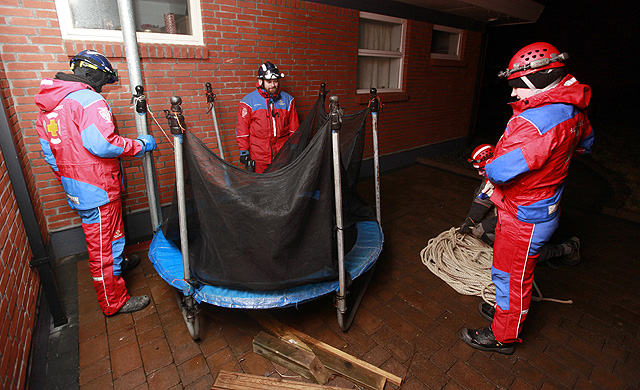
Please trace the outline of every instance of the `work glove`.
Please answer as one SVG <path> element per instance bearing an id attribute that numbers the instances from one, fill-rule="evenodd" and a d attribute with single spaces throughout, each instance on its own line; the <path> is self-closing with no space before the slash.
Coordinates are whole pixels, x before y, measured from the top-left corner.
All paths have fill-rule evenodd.
<path id="1" fill-rule="evenodd" d="M 460 226 L 459 229 L 459 233 L 464 234 L 468 234 L 472 232 L 472 228 L 473 228 L 475 224 L 471 218 L 467 217 Z"/>
<path id="2" fill-rule="evenodd" d="M 475 237 L 480 239 L 485 233 L 484 227 L 482 223 L 479 223 L 471 228 L 472 233 Z"/>
<path id="3" fill-rule="evenodd" d="M 249 151 L 245 150 L 241 150 L 240 153 L 240 157 L 239 159 L 240 163 L 246 166 L 247 166 L 250 159 Z"/>
<path id="4" fill-rule="evenodd" d="M 157 147 L 157 145 L 154 139 L 151 135 L 148 134 L 144 135 L 139 135 L 136 140 L 140 142 L 142 147 L 141 151 L 136 155 L 139 156 L 147 152 L 155 150 Z"/>

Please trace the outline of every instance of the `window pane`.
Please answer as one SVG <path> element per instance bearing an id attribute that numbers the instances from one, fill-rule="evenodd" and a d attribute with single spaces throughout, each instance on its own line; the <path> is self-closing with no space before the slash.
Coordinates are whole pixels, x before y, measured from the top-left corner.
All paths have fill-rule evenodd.
<path id="1" fill-rule="evenodd" d="M 366 19 L 360 19 L 359 28 L 359 38 L 358 49 L 364 49 L 390 51 L 399 51 L 401 42 L 401 26 L 397 24 L 383 22 Z"/>
<path id="2" fill-rule="evenodd" d="M 376 88 L 380 90 L 391 88 L 392 89 L 399 88 L 399 74 L 401 59 L 358 56 L 358 66 L 357 89 L 365 89 Z"/>
<path id="3" fill-rule="evenodd" d="M 192 35 L 189 13 L 188 0 L 169 0 L 145 1 L 133 0 L 133 8 L 137 32 L 147 32 Z M 72 16 L 74 28 L 116 30 L 121 30 L 117 0 L 68 0 Z"/>
<path id="4" fill-rule="evenodd" d="M 457 51 L 458 45 L 459 33 L 454 33 L 437 30 L 433 30 L 431 53 L 443 54 L 450 55 L 458 55 Z"/>

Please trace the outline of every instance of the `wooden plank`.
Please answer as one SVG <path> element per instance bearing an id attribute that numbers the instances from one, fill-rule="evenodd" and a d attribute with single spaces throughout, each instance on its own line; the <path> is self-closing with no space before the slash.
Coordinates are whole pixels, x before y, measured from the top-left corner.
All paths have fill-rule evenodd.
<path id="1" fill-rule="evenodd" d="M 304 377 L 315 381 L 320 384 L 326 384 L 329 375 L 327 370 L 318 358 L 314 353 L 283 340 L 273 337 L 261 331 L 253 340 L 253 351 L 295 372 Z"/>
<path id="2" fill-rule="evenodd" d="M 219 373 L 211 390 L 346 390 L 343 388 L 311 383 L 306 383 L 276 378 L 240 373 L 236 373 L 223 370 Z"/>
<path id="3" fill-rule="evenodd" d="M 361 360 L 338 349 L 313 338 L 306 334 L 283 324 L 267 314 L 253 314 L 254 317 L 264 328 L 269 330 L 278 336 L 285 334 L 292 334 L 301 340 L 310 347 L 320 360 L 329 370 L 342 375 L 355 382 L 370 389 L 383 389 L 386 380 L 399 387 L 402 383 L 402 378 L 398 377 L 367 362 Z"/>

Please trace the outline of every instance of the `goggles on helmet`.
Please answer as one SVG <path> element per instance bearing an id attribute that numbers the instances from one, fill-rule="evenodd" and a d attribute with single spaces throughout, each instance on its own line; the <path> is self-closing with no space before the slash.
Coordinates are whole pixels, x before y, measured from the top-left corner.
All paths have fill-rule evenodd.
<path id="1" fill-rule="evenodd" d="M 105 56 L 92 50 L 84 50 L 79 53 L 70 60 L 70 68 L 72 71 L 76 67 L 84 67 L 105 72 L 109 75 L 107 82 L 108 84 L 115 83 L 118 79 L 117 72 Z"/>
<path id="2" fill-rule="evenodd" d="M 277 67 L 271 62 L 268 61 L 261 65 L 258 71 L 258 79 L 269 80 L 277 79 L 285 77 L 284 73 L 281 73 Z"/>

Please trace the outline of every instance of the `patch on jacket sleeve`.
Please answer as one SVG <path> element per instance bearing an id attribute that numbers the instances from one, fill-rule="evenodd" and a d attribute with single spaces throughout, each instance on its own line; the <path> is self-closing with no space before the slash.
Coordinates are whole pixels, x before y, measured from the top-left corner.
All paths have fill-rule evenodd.
<path id="1" fill-rule="evenodd" d="M 97 109 L 101 117 L 106 121 L 110 123 L 112 122 L 110 110 L 106 107 L 101 107 Z"/>

